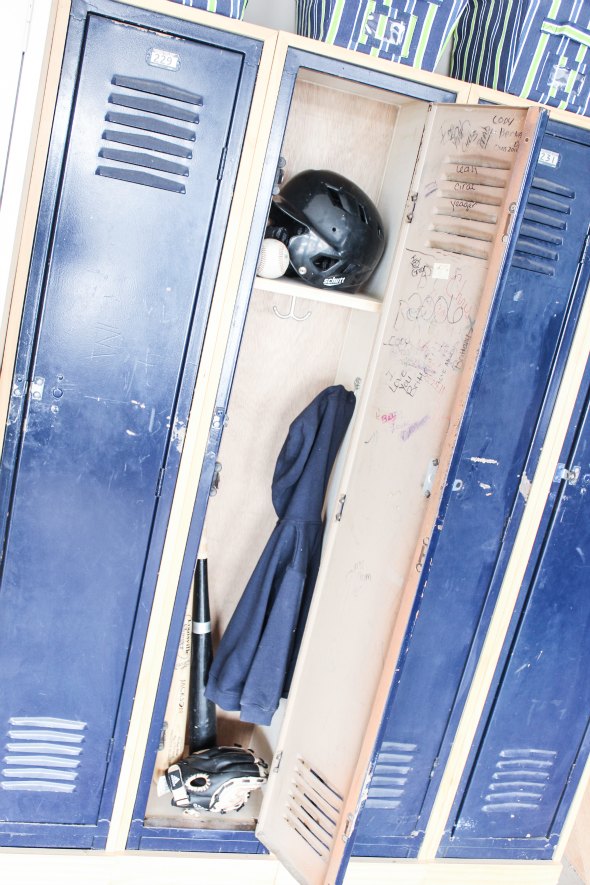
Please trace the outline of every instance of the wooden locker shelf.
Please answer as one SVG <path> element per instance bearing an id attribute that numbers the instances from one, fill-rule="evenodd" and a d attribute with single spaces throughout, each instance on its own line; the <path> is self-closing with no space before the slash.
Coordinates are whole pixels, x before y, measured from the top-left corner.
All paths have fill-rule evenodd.
<path id="1" fill-rule="evenodd" d="M 259 291 L 288 296 L 292 298 L 320 302 L 325 304 L 373 313 L 378 313 L 381 309 L 381 302 L 374 296 L 361 293 L 350 293 L 334 290 L 316 288 L 288 278 L 268 279 L 257 276 L 254 283 L 254 288 Z"/>

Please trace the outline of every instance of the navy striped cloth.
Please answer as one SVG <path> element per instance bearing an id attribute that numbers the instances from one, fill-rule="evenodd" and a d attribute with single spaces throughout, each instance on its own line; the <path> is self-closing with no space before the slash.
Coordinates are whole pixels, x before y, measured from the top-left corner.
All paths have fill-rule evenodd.
<path id="1" fill-rule="evenodd" d="M 182 5 L 214 13 L 218 13 L 233 18 L 242 19 L 248 0 L 170 0 L 170 2 L 180 3 Z"/>
<path id="2" fill-rule="evenodd" d="M 434 70 L 468 0 L 296 0 L 297 33 L 332 44 L 428 70 Z"/>
<path id="3" fill-rule="evenodd" d="M 453 37 L 450 74 L 455 78 L 505 91 L 508 87 L 518 48 L 522 21 L 528 0 L 470 0 L 459 21 Z"/>
<path id="4" fill-rule="evenodd" d="M 554 107 L 585 115 L 590 114 L 590 0 L 470 0 L 455 33 L 450 73 L 457 78 L 503 90 Z"/>
<path id="5" fill-rule="evenodd" d="M 586 0 L 533 0 L 529 3 L 522 27 L 514 71 L 509 86 L 509 91 L 551 106 L 587 115 L 590 109 L 590 2 Z"/>

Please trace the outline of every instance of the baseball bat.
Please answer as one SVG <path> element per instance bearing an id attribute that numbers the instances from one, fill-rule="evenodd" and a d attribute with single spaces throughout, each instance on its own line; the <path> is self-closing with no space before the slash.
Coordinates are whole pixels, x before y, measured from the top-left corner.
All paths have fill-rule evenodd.
<path id="1" fill-rule="evenodd" d="M 208 580 L 207 559 L 201 546 L 200 556 L 196 564 L 193 592 L 192 648 L 191 648 L 188 739 L 189 753 L 214 747 L 216 743 L 216 704 L 205 697 L 205 688 L 212 659 L 211 625 L 208 589 Z"/>

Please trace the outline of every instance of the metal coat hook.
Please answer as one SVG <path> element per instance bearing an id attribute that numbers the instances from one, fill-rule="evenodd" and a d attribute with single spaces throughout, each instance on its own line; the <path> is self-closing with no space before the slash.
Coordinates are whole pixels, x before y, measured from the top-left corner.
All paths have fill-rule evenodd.
<path id="1" fill-rule="evenodd" d="M 303 321 L 307 319 L 311 316 L 311 311 L 308 310 L 304 316 L 297 316 L 294 311 L 296 296 L 291 296 L 291 301 L 290 305 L 289 312 L 285 314 L 280 313 L 276 306 L 273 304 L 273 311 L 277 317 L 283 319 L 287 319 L 292 318 L 298 321 Z"/>

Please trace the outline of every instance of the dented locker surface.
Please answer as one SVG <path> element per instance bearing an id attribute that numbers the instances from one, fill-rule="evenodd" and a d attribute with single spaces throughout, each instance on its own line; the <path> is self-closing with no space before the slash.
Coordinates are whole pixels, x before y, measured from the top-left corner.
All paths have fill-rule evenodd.
<path id="1" fill-rule="evenodd" d="M 372 764 L 366 801 L 358 820 L 353 853 L 366 856 L 416 856 L 451 746 L 536 466 L 560 377 L 588 280 L 585 248 L 587 244 L 590 185 L 577 171 L 588 164 L 590 135 L 581 129 L 549 121 L 510 266 L 495 303 L 437 521 L 425 555 L 425 565 Z"/>
<path id="2" fill-rule="evenodd" d="M 73 3 L 19 341 L 1 471 L 3 557 L 0 610 L 0 717 L 5 755 L 0 791 L 0 843 L 11 845 L 103 845 L 140 655 L 200 351 L 260 49 L 258 42 L 105 0 L 93 4 Z"/>
<path id="3" fill-rule="evenodd" d="M 590 446 L 589 391 L 590 372 L 587 368 L 580 394 L 523 583 L 503 655 L 494 680 L 490 697 L 440 850 L 440 856 L 530 858 L 552 856 L 590 750 L 590 691 L 588 679 L 589 654 L 587 637 L 590 608 L 587 568 L 590 539 L 587 493 L 590 482 Z"/>

